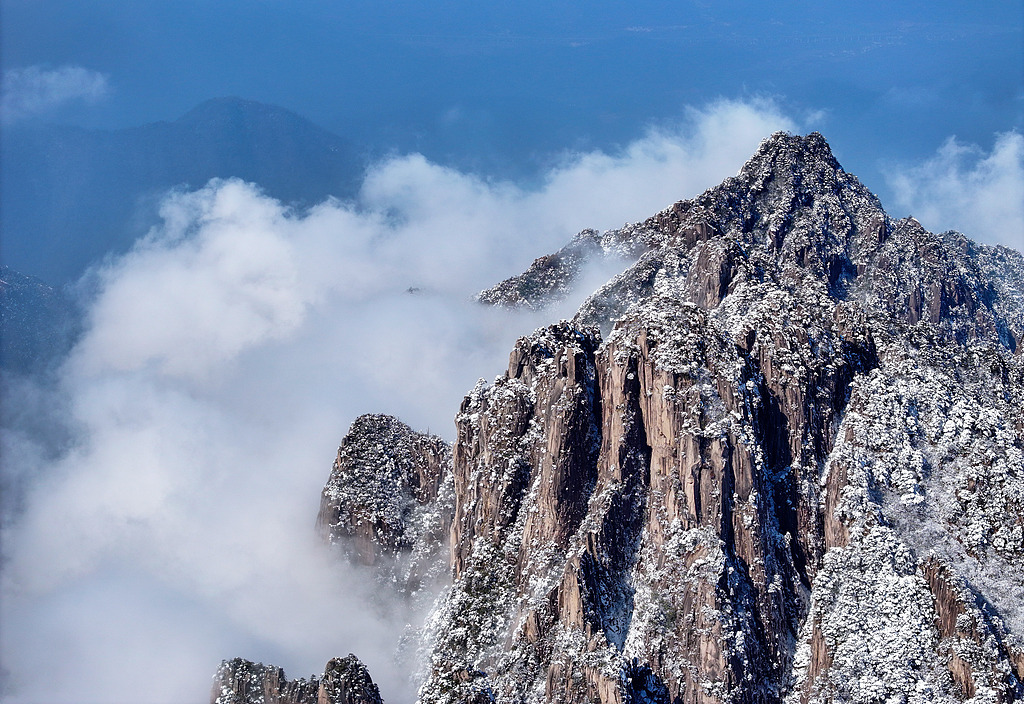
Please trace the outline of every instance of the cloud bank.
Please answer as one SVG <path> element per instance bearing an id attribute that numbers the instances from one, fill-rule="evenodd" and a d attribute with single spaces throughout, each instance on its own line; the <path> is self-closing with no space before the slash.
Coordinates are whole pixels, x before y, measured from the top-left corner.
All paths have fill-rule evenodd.
<path id="1" fill-rule="evenodd" d="M 3 88 L 0 98 L 0 117 L 7 124 L 45 113 L 74 101 L 96 102 L 110 93 L 109 75 L 78 66 L 65 66 L 50 70 L 39 65 L 19 68 L 9 69 L 4 72 L 2 84 Z"/>
<path id="2" fill-rule="evenodd" d="M 950 137 L 930 159 L 916 165 L 889 168 L 887 182 L 895 197 L 895 206 L 909 214 L 913 214 L 926 228 L 935 231 L 955 229 L 981 242 L 1004 245 L 1024 251 L 1024 136 L 1016 132 L 997 134 L 992 150 L 987 152 L 977 145 L 960 143 L 955 137 Z"/>

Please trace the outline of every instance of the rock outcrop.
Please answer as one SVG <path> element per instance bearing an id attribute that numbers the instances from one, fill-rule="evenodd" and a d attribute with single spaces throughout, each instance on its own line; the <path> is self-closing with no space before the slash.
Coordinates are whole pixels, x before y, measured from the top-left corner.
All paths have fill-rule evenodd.
<path id="1" fill-rule="evenodd" d="M 434 579 L 443 573 L 438 557 L 443 550 L 451 512 L 450 477 L 442 492 L 442 478 L 450 474 L 451 446 L 438 436 L 415 432 L 393 416 L 368 414 L 357 418 L 342 441 L 330 476 L 323 490 L 316 526 L 322 537 L 362 564 L 377 566 L 380 577 L 406 592 L 416 591 L 424 579 Z"/>
<path id="2" fill-rule="evenodd" d="M 211 696 L 211 704 L 317 704 L 320 682 L 319 678 L 314 676 L 307 679 L 301 678 L 289 681 L 281 668 L 253 662 L 239 658 L 222 662 L 215 676 Z"/>
<path id="3" fill-rule="evenodd" d="M 365 667 L 353 654 L 343 658 L 336 658 L 329 661 L 322 676 L 313 676 L 307 679 L 286 680 L 283 669 L 237 658 L 223 663 L 215 676 L 210 704 L 381 704 L 379 689 L 373 682 Z"/>
<path id="4" fill-rule="evenodd" d="M 317 704 L 382 704 L 378 688 L 373 682 L 366 668 L 354 655 L 351 654 L 344 658 L 335 658 L 328 662 L 321 680 L 318 695 Z"/>
<path id="5" fill-rule="evenodd" d="M 893 220 L 860 181 L 840 168 L 823 137 L 779 134 L 768 139 L 738 175 L 635 226 L 580 236 L 553 260 L 539 260 L 527 273 L 480 296 L 484 301 L 537 307 L 570 287 L 584 253 L 616 251 L 634 262 L 586 300 L 574 319 L 541 329 L 517 342 L 504 375 L 473 388 L 459 409 L 449 471 L 437 472 L 430 444 L 396 421 L 357 421 L 339 456 L 319 522 L 326 536 L 352 535 L 364 541 L 363 558 L 399 550 L 408 532 L 406 514 L 380 506 L 422 506 L 446 534 L 452 581 L 429 619 L 422 704 L 512 702 L 716 704 L 747 702 L 1014 702 L 1024 695 L 1024 256 L 1010 249 L 977 245 L 958 233 L 931 234 L 912 218 Z M 412 486 L 426 465 L 440 484 L 413 501 Z M 381 505 L 361 498 L 327 499 L 347 487 L 373 487 Z"/>

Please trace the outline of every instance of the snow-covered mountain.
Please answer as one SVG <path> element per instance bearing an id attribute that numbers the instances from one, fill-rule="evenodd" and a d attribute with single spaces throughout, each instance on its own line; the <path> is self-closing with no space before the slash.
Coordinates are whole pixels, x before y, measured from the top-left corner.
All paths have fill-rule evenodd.
<path id="1" fill-rule="evenodd" d="M 502 375 L 471 390 L 458 410 L 454 447 L 381 415 L 360 418 L 344 441 L 323 496 L 319 531 L 363 563 L 383 554 L 403 556 L 381 579 L 397 590 L 415 591 L 438 559 L 438 536 L 447 536 L 448 585 L 428 620 L 420 702 L 711 703 L 716 702 L 1011 702 L 1024 697 L 1024 259 L 1014 250 L 978 245 L 956 232 L 930 233 L 912 218 L 892 219 L 872 193 L 838 164 L 822 136 L 778 134 L 769 137 L 736 177 L 639 223 L 603 233 L 584 231 L 559 252 L 537 260 L 528 271 L 479 295 L 484 304 L 542 306 L 571 290 L 593 258 L 625 257 L 629 266 L 588 298 L 574 317 L 520 338 Z M 211 701 L 222 704 L 374 701 L 368 685 L 336 696 L 321 684 L 289 684 L 279 670 L 234 659 L 219 669 Z"/>

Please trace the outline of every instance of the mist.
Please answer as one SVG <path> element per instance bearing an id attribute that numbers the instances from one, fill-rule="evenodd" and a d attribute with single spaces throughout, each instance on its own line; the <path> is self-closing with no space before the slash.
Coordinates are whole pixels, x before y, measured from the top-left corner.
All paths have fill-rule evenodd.
<path id="1" fill-rule="evenodd" d="M 886 172 L 886 179 L 894 197 L 893 205 L 915 216 L 926 228 L 938 232 L 955 229 L 981 242 L 1012 247 L 1024 252 L 1024 136 L 1016 131 L 996 134 L 990 151 L 976 144 L 965 143 L 953 137 L 948 138 L 933 155 L 920 164 L 890 165 Z"/>
<path id="2" fill-rule="evenodd" d="M 110 93 L 109 75 L 78 66 L 64 66 L 50 70 L 39 65 L 5 70 L 0 85 L 0 122 L 6 125 L 46 113 L 69 102 L 83 101 L 87 103 L 94 103 Z"/>

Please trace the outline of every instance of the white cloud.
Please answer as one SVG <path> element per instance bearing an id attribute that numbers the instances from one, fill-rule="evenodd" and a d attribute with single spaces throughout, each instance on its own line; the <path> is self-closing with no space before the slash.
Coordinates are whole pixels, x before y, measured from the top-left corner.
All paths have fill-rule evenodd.
<path id="1" fill-rule="evenodd" d="M 95 102 L 110 93 L 109 75 L 78 66 L 65 66 L 54 69 L 48 69 L 41 66 L 31 66 L 5 70 L 3 77 L 3 88 L 0 100 L 0 116 L 6 122 L 12 122 L 44 113 L 73 101 Z"/>
<path id="2" fill-rule="evenodd" d="M 679 199 L 694 196 L 735 173 L 765 137 L 777 130 L 795 131 L 798 127 L 795 121 L 787 117 L 770 100 L 740 101 L 722 100 L 700 109 L 689 109 L 684 123 L 650 129 L 644 137 L 628 145 L 621 153 L 613 155 L 595 152 L 568 156 L 562 165 L 549 174 L 547 186 L 540 196 L 546 211 L 559 211 L 565 230 L 578 229 L 581 215 L 587 219 L 587 224 L 599 229 L 615 227 L 647 217 Z"/>
<path id="3" fill-rule="evenodd" d="M 35 476 L 19 519 L 4 532 L 2 657 L 11 675 L 9 702 L 200 701 L 220 658 L 242 656 L 283 665 L 291 676 L 319 670 L 330 657 L 353 651 L 366 661 L 392 704 L 411 699 L 389 654 L 408 613 L 378 614 L 366 606 L 367 580 L 330 560 L 314 539 L 312 525 L 337 444 L 351 420 L 362 412 L 393 412 L 414 426 L 452 436 L 452 415 L 477 377 L 501 373 L 515 337 L 544 322 L 543 317 L 485 309 L 468 300 L 477 290 L 525 268 L 538 255 L 553 251 L 584 227 L 607 228 L 645 217 L 736 172 L 768 132 L 795 126 L 773 104 L 724 102 L 689 112 L 681 124 L 652 130 L 617 154 L 568 154 L 537 191 L 454 171 L 415 155 L 384 161 L 368 174 L 358 204 L 325 203 L 307 213 L 292 212 L 247 183 L 218 180 L 193 193 L 171 194 L 162 208 L 164 223 L 124 256 L 94 272 L 88 331 L 62 370 L 61 387 L 77 442 L 55 461 L 45 460 L 32 442 L 6 434 L 4 448 L 18 448 L 14 477 Z"/>
<path id="4" fill-rule="evenodd" d="M 99 274 L 103 291 L 91 311 L 92 331 L 77 354 L 79 362 L 91 368 L 100 365 L 123 371 L 134 370 L 147 363 L 157 364 L 163 374 L 194 375 L 266 339 L 285 337 L 299 324 L 315 283 L 300 275 L 295 259 L 302 242 L 289 242 L 288 233 L 295 221 L 286 217 L 284 207 L 239 181 L 213 182 L 196 193 L 174 195 L 165 202 L 161 211 L 167 225 L 136 245 L 132 251 Z M 136 331 L 125 337 L 124 330 Z"/>
<path id="5" fill-rule="evenodd" d="M 951 136 L 939 149 L 934 156 L 917 165 L 890 168 L 886 178 L 896 198 L 895 206 L 907 214 L 911 214 L 930 230 L 937 231 L 955 229 L 981 242 L 1006 245 L 1024 251 L 1024 136 L 1016 132 L 997 134 L 992 150 L 988 153 L 976 145 L 964 145 Z"/>

